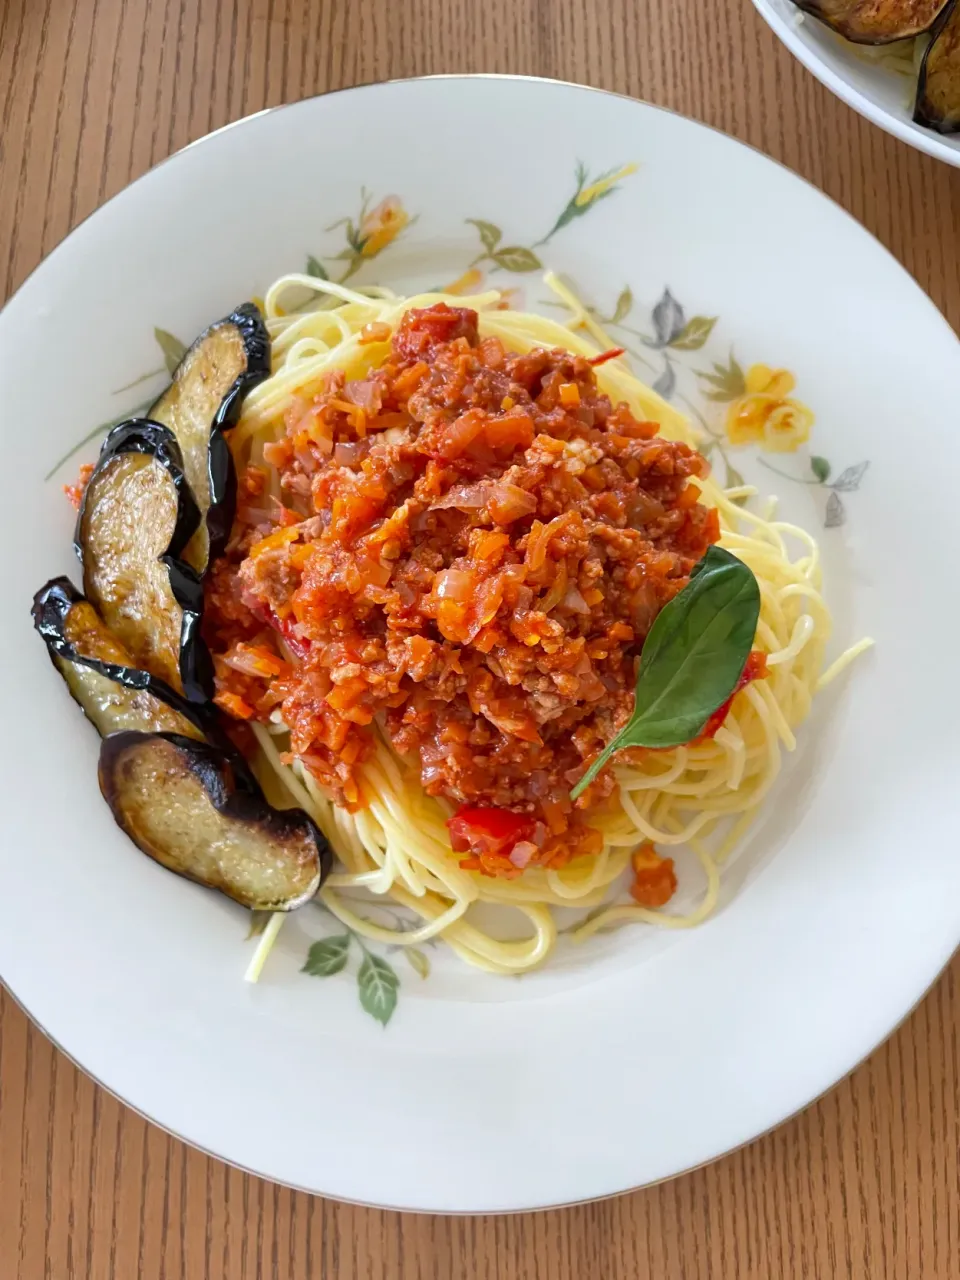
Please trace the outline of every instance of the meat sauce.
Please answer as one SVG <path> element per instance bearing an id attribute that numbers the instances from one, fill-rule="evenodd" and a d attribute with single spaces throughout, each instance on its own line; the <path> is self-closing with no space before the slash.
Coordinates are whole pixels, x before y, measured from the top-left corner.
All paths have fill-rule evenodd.
<path id="1" fill-rule="evenodd" d="M 478 337 L 476 312 L 439 305 L 407 314 L 394 335 L 387 362 L 360 382 L 330 373 L 315 398 L 298 402 L 286 413 L 284 437 L 265 449 L 265 462 L 279 471 L 282 501 L 264 498 L 266 470 L 250 466 L 241 478 L 238 517 L 230 547 L 208 577 L 205 632 L 215 658 L 219 705 L 237 718 L 266 720 L 278 709 L 291 734 L 290 749 L 342 805 L 361 807 L 360 767 L 369 750 L 375 716 L 397 751 L 418 761 L 423 789 L 460 807 L 450 833 L 467 866 L 489 874 L 516 875 L 530 865 L 556 867 L 603 844 L 588 818 L 615 790 L 609 769 L 572 805 L 568 791 L 631 714 L 639 648 L 659 610 L 687 583 L 692 567 L 719 535 L 718 514 L 698 501 L 706 460 L 602 394 L 589 361 L 558 349 L 509 354 L 497 339 Z"/>

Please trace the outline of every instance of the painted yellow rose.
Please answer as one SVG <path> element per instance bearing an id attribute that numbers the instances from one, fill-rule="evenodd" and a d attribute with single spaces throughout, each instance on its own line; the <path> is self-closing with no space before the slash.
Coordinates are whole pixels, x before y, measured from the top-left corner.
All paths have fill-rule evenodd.
<path id="1" fill-rule="evenodd" d="M 745 393 L 732 402 L 727 411 L 725 427 L 727 436 L 732 445 L 758 444 L 762 449 L 772 452 L 792 452 L 808 440 L 815 419 L 813 413 L 806 405 L 790 396 L 796 385 L 794 376 L 788 371 L 757 364 L 749 368 L 744 376 Z"/>
<path id="2" fill-rule="evenodd" d="M 636 172 L 639 166 L 635 163 L 631 163 L 623 166 L 611 173 L 583 187 L 576 196 L 574 202 L 578 208 L 583 208 L 593 203 L 611 189 L 620 181 Z"/>
<path id="3" fill-rule="evenodd" d="M 373 258 L 391 243 L 410 222 L 410 218 L 398 196 L 388 195 L 364 217 L 360 225 L 358 236 L 361 254 L 365 258 Z"/>

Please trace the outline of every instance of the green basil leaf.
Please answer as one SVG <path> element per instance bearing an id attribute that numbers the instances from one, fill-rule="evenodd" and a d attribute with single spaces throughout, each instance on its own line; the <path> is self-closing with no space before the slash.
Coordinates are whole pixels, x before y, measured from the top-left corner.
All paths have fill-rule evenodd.
<path id="1" fill-rule="evenodd" d="M 576 800 L 617 750 L 629 747 L 669 748 L 688 742 L 700 733 L 709 718 L 734 692 L 754 642 L 760 607 L 760 590 L 752 571 L 742 561 L 720 547 L 712 546 L 694 568 L 689 583 L 659 613 L 644 643 L 638 670 L 634 710 L 631 719 L 587 771 L 570 794 Z"/>

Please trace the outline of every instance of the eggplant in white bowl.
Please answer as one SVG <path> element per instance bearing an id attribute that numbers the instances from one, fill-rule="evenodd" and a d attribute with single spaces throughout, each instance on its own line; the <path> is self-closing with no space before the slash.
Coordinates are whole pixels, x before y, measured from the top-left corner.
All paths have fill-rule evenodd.
<path id="1" fill-rule="evenodd" d="M 960 168 L 960 0 L 753 0 L 757 9 L 784 44 L 824 85 L 864 117 L 911 146 Z"/>

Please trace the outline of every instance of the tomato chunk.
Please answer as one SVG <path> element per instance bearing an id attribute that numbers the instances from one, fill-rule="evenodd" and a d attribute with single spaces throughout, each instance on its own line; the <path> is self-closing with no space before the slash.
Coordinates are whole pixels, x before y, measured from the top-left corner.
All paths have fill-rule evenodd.
<path id="1" fill-rule="evenodd" d="M 503 808 L 480 806 L 464 806 L 447 822 L 452 848 L 458 852 L 507 854 L 513 846 L 532 832 L 534 824 L 529 817 Z"/>
<path id="2" fill-rule="evenodd" d="M 644 842 L 632 855 L 631 861 L 634 877 L 630 889 L 631 896 L 642 906 L 654 909 L 667 905 L 675 892 L 678 884 L 673 859 L 659 857 L 652 842 Z"/>
<path id="3" fill-rule="evenodd" d="M 753 650 L 748 656 L 742 673 L 732 694 L 709 718 L 700 734 L 693 741 L 694 743 L 706 741 L 714 736 L 725 720 L 735 696 L 752 681 L 765 678 L 767 674 L 766 656 L 762 651 Z"/>

